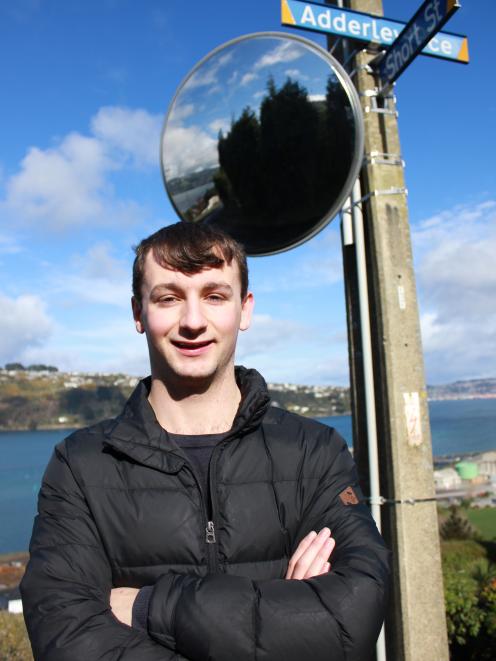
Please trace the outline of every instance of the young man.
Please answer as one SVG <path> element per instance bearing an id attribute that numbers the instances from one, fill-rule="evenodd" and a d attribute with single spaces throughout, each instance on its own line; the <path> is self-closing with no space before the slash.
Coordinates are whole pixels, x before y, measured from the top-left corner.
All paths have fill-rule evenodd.
<path id="1" fill-rule="evenodd" d="M 366 507 L 361 504 L 354 465 L 344 442 L 333 429 L 271 406 L 263 378 L 256 371 L 233 367 L 237 333 L 248 328 L 253 307 L 244 252 L 236 242 L 223 233 L 207 226 L 180 223 L 162 229 L 138 245 L 133 272 L 133 312 L 137 331 L 147 336 L 152 376 L 140 382 L 120 417 L 77 432 L 58 445 L 44 477 L 30 550 L 31 558 L 21 587 L 27 626 L 37 660 L 149 659 L 315 661 L 332 659 L 362 661 L 371 657 L 383 618 L 389 557 Z"/>

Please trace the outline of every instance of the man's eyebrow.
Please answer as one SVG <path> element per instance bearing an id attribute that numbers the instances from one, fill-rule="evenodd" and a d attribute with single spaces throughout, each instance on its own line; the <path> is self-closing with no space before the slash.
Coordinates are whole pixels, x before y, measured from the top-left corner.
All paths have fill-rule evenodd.
<path id="1" fill-rule="evenodd" d="M 181 287 L 176 284 L 172 282 L 163 282 L 165 283 L 160 283 L 154 286 L 151 291 L 151 294 L 154 294 L 162 290 L 168 290 L 176 292 L 178 292 L 182 291 Z"/>
<path id="2" fill-rule="evenodd" d="M 222 290 L 228 293 L 233 293 L 232 287 L 228 283 L 222 282 L 213 281 L 203 284 L 202 290 L 206 291 L 213 290 Z"/>

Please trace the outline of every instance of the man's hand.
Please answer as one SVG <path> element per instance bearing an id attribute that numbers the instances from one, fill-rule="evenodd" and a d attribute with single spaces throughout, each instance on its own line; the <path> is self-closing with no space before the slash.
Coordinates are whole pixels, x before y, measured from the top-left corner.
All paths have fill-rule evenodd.
<path id="1" fill-rule="evenodd" d="M 300 543 L 289 562 L 286 579 L 295 579 L 300 580 L 315 577 L 329 572 L 330 568 L 329 558 L 335 545 L 335 541 L 331 536 L 330 528 L 323 528 L 318 534 L 314 531 L 310 532 Z M 123 588 L 111 589 L 110 605 L 115 617 L 124 624 L 131 626 L 132 620 L 132 610 L 135 599 L 139 590 L 135 588 Z"/>
<path id="2" fill-rule="evenodd" d="M 329 528 L 323 528 L 318 534 L 313 530 L 301 541 L 289 562 L 286 579 L 296 579 L 300 580 L 315 577 L 329 572 L 330 568 L 329 558 L 335 545 L 335 541 L 331 536 L 331 532 Z"/>
<path id="3" fill-rule="evenodd" d="M 135 588 L 128 588 L 124 587 L 122 588 L 115 588 L 111 590 L 110 599 L 110 603 L 111 609 L 115 617 L 121 622 L 129 626 L 132 624 L 132 610 L 135 599 L 139 590 Z"/>

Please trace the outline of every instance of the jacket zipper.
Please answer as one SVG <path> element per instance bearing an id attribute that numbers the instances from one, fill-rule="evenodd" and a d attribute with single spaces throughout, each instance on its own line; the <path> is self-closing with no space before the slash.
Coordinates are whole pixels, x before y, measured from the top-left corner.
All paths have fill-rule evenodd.
<path id="1" fill-rule="evenodd" d="M 204 527 L 207 556 L 207 561 L 209 573 L 219 573 L 219 564 L 217 554 L 216 541 L 215 520 L 214 511 L 217 511 L 213 504 L 214 499 L 213 496 L 214 480 L 212 475 L 213 471 L 211 470 L 213 458 L 217 447 L 213 450 L 210 463 L 208 481 L 209 493 L 205 495 L 200 481 L 194 468 L 186 458 L 185 465 L 191 472 L 196 483 L 200 494 L 204 519 L 205 529 Z"/>
<path id="2" fill-rule="evenodd" d="M 213 449 L 209 465 L 208 480 L 208 500 L 210 515 L 210 519 L 207 523 L 206 530 L 206 536 L 207 550 L 210 559 L 209 568 L 212 573 L 219 573 L 220 569 L 216 544 L 217 542 L 216 538 L 215 523 L 217 521 L 216 482 L 215 480 L 219 450 L 223 443 L 216 445 Z"/>

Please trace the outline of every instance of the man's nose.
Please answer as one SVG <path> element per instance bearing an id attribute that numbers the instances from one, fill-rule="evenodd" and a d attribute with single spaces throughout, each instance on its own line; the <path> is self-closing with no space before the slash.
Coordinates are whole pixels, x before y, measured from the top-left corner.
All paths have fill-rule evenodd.
<path id="1" fill-rule="evenodd" d="M 187 300 L 184 305 L 183 312 L 180 321 L 180 329 L 192 331 L 197 333 L 206 327 L 207 323 L 200 301 L 196 300 Z"/>

